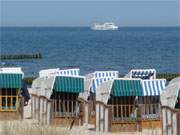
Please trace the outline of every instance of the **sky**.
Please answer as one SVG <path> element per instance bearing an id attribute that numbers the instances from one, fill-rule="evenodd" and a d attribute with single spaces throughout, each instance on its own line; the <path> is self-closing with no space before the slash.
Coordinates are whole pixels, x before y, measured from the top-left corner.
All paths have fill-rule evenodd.
<path id="1" fill-rule="evenodd" d="M 38 1 L 32 0 L 21 1 L 13 0 L 0 0 L 1 4 L 0 11 L 1 26 L 89 26 L 96 22 L 113 22 L 119 26 L 180 26 L 180 0 L 175 1 L 173 0 L 159 0 L 161 1 L 149 0 L 111 0 L 113 1 L 107 0 L 86 0 L 82 1 L 78 0 L 69 0 L 65 1 L 59 0 L 36 0 Z"/>

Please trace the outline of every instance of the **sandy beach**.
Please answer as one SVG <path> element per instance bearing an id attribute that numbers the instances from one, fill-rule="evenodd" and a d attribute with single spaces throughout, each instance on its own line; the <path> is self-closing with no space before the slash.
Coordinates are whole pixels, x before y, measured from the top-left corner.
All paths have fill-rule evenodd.
<path id="1" fill-rule="evenodd" d="M 1 121 L 0 124 L 0 135 L 25 135 L 23 134 L 30 135 L 60 135 L 58 134 L 67 135 L 161 135 L 161 133 L 160 129 L 148 130 L 144 130 L 141 132 L 130 132 L 124 133 L 126 132 L 120 133 L 121 132 L 115 133 L 110 133 L 96 132 L 91 129 L 93 129 L 93 125 L 74 126 L 70 131 L 70 129 L 69 127 L 47 126 L 41 126 L 37 124 L 37 122 L 30 119 L 24 119 L 26 120 L 8 121 Z"/>

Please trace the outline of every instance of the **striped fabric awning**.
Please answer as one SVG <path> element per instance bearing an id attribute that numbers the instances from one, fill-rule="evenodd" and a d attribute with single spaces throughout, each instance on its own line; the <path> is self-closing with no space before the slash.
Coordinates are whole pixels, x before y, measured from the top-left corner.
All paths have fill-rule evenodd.
<path id="1" fill-rule="evenodd" d="M 115 80 L 114 80 L 111 90 L 112 95 L 115 96 L 142 96 L 142 91 L 143 91 L 141 83 L 141 80 L 139 79 L 117 79 Z"/>
<path id="2" fill-rule="evenodd" d="M 23 74 L 21 67 L 6 67 L 4 68 L 0 68 L 0 88 L 16 88 L 20 89 L 22 86 L 22 80 L 24 76 L 24 72 Z"/>
<path id="3" fill-rule="evenodd" d="M 76 68 L 70 69 L 64 69 L 62 70 L 58 68 L 54 69 L 48 69 L 42 70 L 39 72 L 39 76 L 42 77 L 57 76 L 55 75 L 59 76 L 57 75 L 68 76 L 79 76 L 80 69 Z"/>
<path id="4" fill-rule="evenodd" d="M 166 85 L 166 80 L 164 79 L 154 79 L 152 80 L 142 80 L 143 94 L 143 96 L 156 96 L 160 95 L 163 90 L 165 89 Z"/>
<path id="5" fill-rule="evenodd" d="M 73 69 L 69 69 L 59 70 L 58 75 L 69 76 L 79 76 L 80 70 L 81 69 L 75 68 Z"/>
<path id="6" fill-rule="evenodd" d="M 101 84 L 110 80 L 114 80 L 113 79 L 118 77 L 119 72 L 117 71 L 96 71 L 94 74 L 94 78 L 93 79 L 91 88 L 91 92 L 95 93 L 98 86 Z"/>
<path id="7" fill-rule="evenodd" d="M 131 70 L 130 74 L 130 78 L 134 78 L 149 79 L 155 79 L 156 75 L 156 70 L 154 69 L 138 69 L 140 70 L 136 69 L 138 70 L 134 69 L 136 70 Z"/>
<path id="8" fill-rule="evenodd" d="M 54 84 L 53 89 L 54 90 L 58 92 L 68 92 L 75 93 L 79 93 L 84 91 L 84 77 L 74 77 L 70 76 L 72 77 L 68 76 L 56 76 Z"/>
<path id="9" fill-rule="evenodd" d="M 23 74 L 17 74 L 11 73 L 13 74 L 7 73 L 8 74 L 3 73 L 1 74 L 0 75 L 0 88 L 16 88 L 20 89 L 22 86 L 22 82 Z"/>
<path id="10" fill-rule="evenodd" d="M 119 72 L 117 71 L 97 71 L 93 74 L 95 74 L 95 78 L 105 78 L 118 77 Z"/>

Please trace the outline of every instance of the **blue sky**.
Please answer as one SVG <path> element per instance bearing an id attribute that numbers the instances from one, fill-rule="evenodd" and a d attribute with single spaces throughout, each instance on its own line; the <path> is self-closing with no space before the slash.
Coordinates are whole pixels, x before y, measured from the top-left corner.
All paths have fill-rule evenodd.
<path id="1" fill-rule="evenodd" d="M 154 1 L 145 0 L 141 1 L 135 0 L 119 1 L 121 0 L 112 1 L 104 0 L 94 1 L 96 0 L 88 1 L 82 1 L 74 0 L 70 1 L 70 0 L 66 1 L 58 0 L 54 1 L 44 0 L 35 1 L 35 0 L 21 1 L 13 0 L 11 1 L 7 0 L 1 1 L 1 26 L 89 26 L 96 22 L 104 22 L 111 21 L 115 23 L 120 26 L 178 26 L 180 22 L 179 12 L 180 8 L 180 1 L 171 1 L 173 0 L 165 1 L 164 0 L 158 1 L 152 0 Z"/>

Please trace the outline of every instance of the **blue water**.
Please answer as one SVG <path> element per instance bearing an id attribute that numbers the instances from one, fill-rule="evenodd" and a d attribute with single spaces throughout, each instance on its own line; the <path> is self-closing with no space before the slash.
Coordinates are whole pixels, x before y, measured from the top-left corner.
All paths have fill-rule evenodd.
<path id="1" fill-rule="evenodd" d="M 2 54 L 10 54 L 35 53 L 39 52 L 43 54 L 43 59 L 39 60 L 15 60 L 1 61 L 6 63 L 5 66 L 21 66 L 26 74 L 27 75 L 37 75 L 39 70 L 47 68 L 55 68 L 78 67 L 81 69 L 81 73 L 84 74 L 98 70 L 117 70 L 123 74 L 127 73 L 130 69 L 135 68 L 154 68 L 160 73 L 180 73 L 180 28 L 176 27 L 127 27 L 121 28 L 117 31 L 93 31 L 86 27 L 58 27 L 42 28 L 38 27 L 30 28 L 21 28 L 16 27 L 12 28 L 1 28 L 1 41 L 0 45 Z"/>

